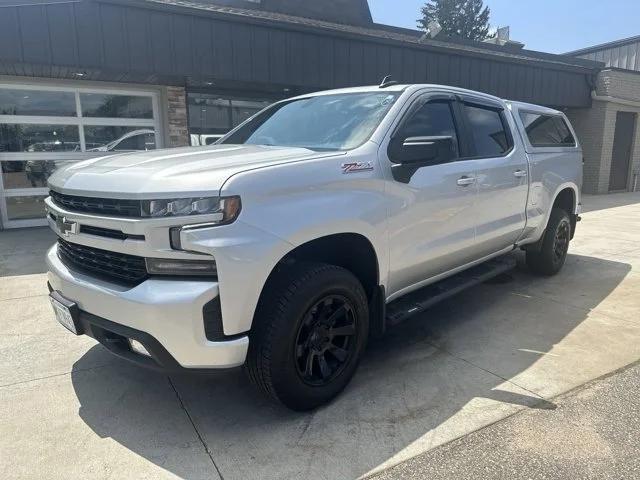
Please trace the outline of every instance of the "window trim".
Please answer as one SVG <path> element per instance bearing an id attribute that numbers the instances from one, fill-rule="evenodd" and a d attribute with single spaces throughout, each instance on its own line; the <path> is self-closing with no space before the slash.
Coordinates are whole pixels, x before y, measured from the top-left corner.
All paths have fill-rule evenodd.
<path id="1" fill-rule="evenodd" d="M 477 149 L 473 137 L 470 121 L 464 107 L 467 105 L 477 108 L 494 111 L 498 114 L 504 129 L 509 147 L 506 151 L 499 155 L 489 155 L 485 156 L 477 155 L 471 155 L 458 160 L 479 160 L 497 158 L 503 158 L 508 156 L 515 150 L 515 141 L 512 130 L 507 120 L 504 106 L 492 101 L 469 96 L 460 96 L 459 103 L 460 112 L 465 131 L 464 135 L 469 145 L 469 152 L 477 153 Z"/>
<path id="2" fill-rule="evenodd" d="M 575 133 L 572 129 L 570 125 L 562 114 L 554 113 L 544 113 L 530 109 L 518 109 L 518 117 L 523 129 L 526 140 L 532 148 L 577 148 L 578 144 Z M 559 118 L 565 125 L 573 139 L 573 143 L 552 143 L 548 144 L 536 143 L 532 143 L 522 117 L 523 114 L 530 114 L 534 115 Z"/>

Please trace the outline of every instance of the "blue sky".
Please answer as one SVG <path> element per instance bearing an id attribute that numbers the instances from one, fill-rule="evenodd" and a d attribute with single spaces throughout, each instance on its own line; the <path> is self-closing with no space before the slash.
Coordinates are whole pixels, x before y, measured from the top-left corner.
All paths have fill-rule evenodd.
<path id="1" fill-rule="evenodd" d="M 491 8 L 491 26 L 511 26 L 511 38 L 525 43 L 525 48 L 554 53 L 561 53 L 640 34 L 640 0 L 539 0 L 485 0 L 485 4 Z M 375 22 L 410 28 L 415 28 L 420 9 L 426 0 L 368 0 Z"/>

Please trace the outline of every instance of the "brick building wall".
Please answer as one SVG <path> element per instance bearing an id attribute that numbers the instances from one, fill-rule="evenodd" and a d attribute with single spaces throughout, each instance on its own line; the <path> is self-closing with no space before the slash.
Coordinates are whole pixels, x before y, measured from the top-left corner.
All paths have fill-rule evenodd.
<path id="1" fill-rule="evenodd" d="M 632 152 L 631 167 L 628 182 L 628 189 L 633 189 L 634 175 L 640 176 L 640 73 L 628 71 L 606 70 L 600 73 L 597 79 L 594 99 L 592 107 L 588 109 L 569 109 L 566 113 L 571 121 L 582 144 L 585 163 L 584 167 L 583 192 L 597 194 L 608 193 L 616 122 L 616 116 L 619 111 L 636 113 L 636 123 L 634 144 Z"/>
<path id="2" fill-rule="evenodd" d="M 167 122 L 168 130 L 167 147 L 173 147 L 188 146 L 189 142 L 187 114 L 186 92 L 184 87 L 166 87 L 167 109 Z"/>
<path id="3" fill-rule="evenodd" d="M 605 70 L 598 75 L 596 90 L 597 95 L 608 96 L 612 96 L 621 99 L 640 102 L 640 74 L 635 72 L 615 70 Z"/>
<path id="4" fill-rule="evenodd" d="M 572 109 L 565 112 L 572 124 L 582 145 L 584 158 L 583 185 L 583 192 L 588 193 L 596 193 L 600 191 L 601 165 L 605 124 L 605 120 L 607 112 L 607 103 L 594 101 L 591 109 Z"/>

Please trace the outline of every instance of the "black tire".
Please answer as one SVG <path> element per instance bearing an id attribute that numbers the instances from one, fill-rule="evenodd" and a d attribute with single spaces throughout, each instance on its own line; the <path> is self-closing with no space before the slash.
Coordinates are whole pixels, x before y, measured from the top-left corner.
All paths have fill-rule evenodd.
<path id="1" fill-rule="evenodd" d="M 543 236 L 541 248 L 539 251 L 527 250 L 526 255 L 526 262 L 530 270 L 535 273 L 548 276 L 557 274 L 562 268 L 565 262 L 571 237 L 571 222 L 568 214 L 565 210 L 558 208 L 553 208 L 549 220 L 547 227 Z"/>
<path id="2" fill-rule="evenodd" d="M 369 328 L 369 316 L 367 298 L 362 285 L 352 273 L 338 266 L 304 262 L 285 267 L 269 282 L 259 304 L 250 338 L 249 350 L 245 368 L 252 382 L 271 398 L 296 411 L 311 410 L 330 401 L 344 389 L 354 374 L 366 345 Z"/>

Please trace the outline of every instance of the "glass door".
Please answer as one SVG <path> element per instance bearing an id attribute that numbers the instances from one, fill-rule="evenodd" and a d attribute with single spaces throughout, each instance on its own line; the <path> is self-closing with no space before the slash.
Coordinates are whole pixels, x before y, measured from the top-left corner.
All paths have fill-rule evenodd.
<path id="1" fill-rule="evenodd" d="M 47 179 L 57 169 L 67 164 L 89 158 L 129 151 L 154 149 L 162 146 L 159 131 L 157 96 L 156 92 L 110 90 L 16 84 L 0 84 L 0 218 L 3 228 L 45 225 L 44 200 L 48 194 Z"/>

